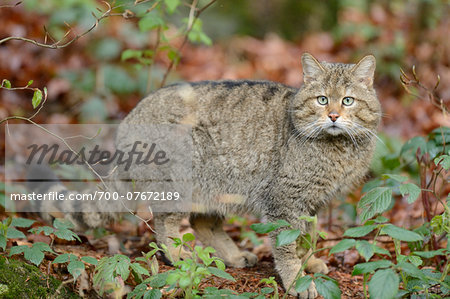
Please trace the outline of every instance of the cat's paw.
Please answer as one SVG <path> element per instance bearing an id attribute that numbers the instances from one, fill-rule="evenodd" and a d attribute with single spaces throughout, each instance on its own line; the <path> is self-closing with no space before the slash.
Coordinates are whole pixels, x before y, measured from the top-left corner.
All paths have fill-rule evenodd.
<path id="1" fill-rule="evenodd" d="M 240 251 L 239 254 L 230 257 L 225 260 L 225 262 L 228 266 L 236 268 L 241 268 L 252 267 L 257 263 L 258 259 L 256 255 L 250 252 L 246 251 Z"/>
<path id="2" fill-rule="evenodd" d="M 290 291 L 290 293 L 291 295 L 296 296 L 301 299 L 313 299 L 317 297 L 318 295 L 318 293 L 315 286 L 315 282 L 314 284 L 313 280 L 308 288 L 308 289 L 300 293 L 297 293 L 294 289 L 294 293 L 292 295 Z"/>
<path id="3" fill-rule="evenodd" d="M 309 285 L 308 289 L 300 293 L 297 292 L 294 287 L 295 285 L 295 280 L 298 273 L 301 267 L 301 263 L 290 263 L 286 265 L 288 267 L 278 268 L 278 271 L 282 280 L 284 287 L 288 294 L 298 298 L 305 299 L 315 299 L 318 295 L 314 281 Z M 302 271 L 302 276 L 306 275 Z"/>
<path id="4" fill-rule="evenodd" d="M 324 261 L 323 262 L 320 258 L 316 258 L 312 257 L 307 263 L 306 268 L 305 270 L 309 273 L 317 273 L 326 274 L 330 271 L 329 270 L 327 266 Z"/>

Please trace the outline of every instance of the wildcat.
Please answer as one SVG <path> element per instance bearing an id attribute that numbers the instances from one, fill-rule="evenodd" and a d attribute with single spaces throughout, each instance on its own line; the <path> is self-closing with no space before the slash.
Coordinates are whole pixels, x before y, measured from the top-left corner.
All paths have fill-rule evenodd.
<path id="1" fill-rule="evenodd" d="M 303 215 L 314 215 L 333 198 L 349 191 L 362 182 L 369 166 L 375 145 L 375 133 L 380 121 L 380 105 L 373 87 L 373 79 L 375 68 L 375 58 L 370 55 L 364 57 L 356 64 L 347 64 L 320 62 L 307 52 L 301 57 L 304 84 L 298 89 L 278 83 L 265 81 L 210 81 L 176 84 L 159 89 L 141 101 L 122 122 L 122 126 L 146 124 L 189 124 L 192 128 L 193 155 L 192 160 L 193 189 L 192 201 L 202 207 L 190 213 L 154 213 L 154 220 L 157 242 L 170 245 L 174 237 L 180 237 L 179 226 L 183 217 L 188 217 L 198 239 L 206 246 L 212 246 L 229 267 L 252 267 L 257 261 L 257 257 L 252 253 L 240 250 L 222 228 L 224 217 L 230 213 L 256 212 L 269 222 L 285 220 L 304 233 L 308 231 L 307 223 L 298 219 Z M 275 247 L 276 236 L 282 229 L 269 233 L 276 267 L 286 290 L 292 284 L 307 252 L 298 249 L 296 243 Z M 145 172 L 131 171 L 118 174 L 123 178 L 143 182 L 135 187 L 145 192 Z M 324 262 L 311 256 L 305 271 L 327 273 L 328 269 Z M 303 298 L 314 298 L 318 295 L 313 282 L 307 290 L 299 294 L 291 287 L 290 294 Z M 91 226 L 97 226 L 103 222 L 101 217 L 92 212 L 91 216 L 78 215 Z M 189 256 L 189 252 L 168 245 L 174 260 Z M 119 129 L 117 148 L 125 148 L 128 131 Z"/>

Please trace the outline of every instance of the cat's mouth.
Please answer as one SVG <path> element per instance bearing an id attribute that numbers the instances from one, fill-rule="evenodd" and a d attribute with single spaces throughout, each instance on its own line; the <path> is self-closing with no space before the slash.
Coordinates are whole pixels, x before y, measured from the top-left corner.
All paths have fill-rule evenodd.
<path id="1" fill-rule="evenodd" d="M 342 127 L 335 123 L 333 123 L 326 127 L 325 130 L 328 134 L 333 135 L 338 135 L 342 133 L 344 133 L 344 131 Z"/>

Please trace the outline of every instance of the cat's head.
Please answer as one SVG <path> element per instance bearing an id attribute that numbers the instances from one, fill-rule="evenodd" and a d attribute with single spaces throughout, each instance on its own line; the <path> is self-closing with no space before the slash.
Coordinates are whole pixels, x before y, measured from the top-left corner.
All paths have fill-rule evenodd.
<path id="1" fill-rule="evenodd" d="M 375 57 L 371 55 L 365 56 L 356 64 L 347 64 L 320 62 L 308 53 L 304 53 L 302 59 L 304 84 L 292 100 L 290 111 L 292 120 L 299 138 L 310 139 L 327 136 L 341 136 L 356 140 L 363 140 L 374 135 L 380 121 L 381 113 L 380 105 L 373 87 L 373 80 L 376 64 Z"/>

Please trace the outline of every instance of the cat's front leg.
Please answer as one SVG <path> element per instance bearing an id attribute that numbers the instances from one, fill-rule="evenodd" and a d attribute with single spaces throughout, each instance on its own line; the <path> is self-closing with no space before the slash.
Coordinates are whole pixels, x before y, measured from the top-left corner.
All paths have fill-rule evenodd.
<path id="1" fill-rule="evenodd" d="M 301 259 L 297 256 L 297 246 L 296 242 L 282 246 L 278 247 L 276 245 L 276 238 L 280 231 L 281 230 L 277 230 L 270 233 L 269 236 L 271 240 L 276 269 L 282 280 L 285 290 L 289 292 L 290 295 L 297 296 L 302 299 L 311 299 L 316 298 L 318 294 L 316 290 L 314 282 L 312 282 L 307 290 L 301 293 L 297 293 L 295 290 L 295 280 L 300 271 L 299 277 L 306 275 L 302 269 L 302 263 Z"/>
<path id="2" fill-rule="evenodd" d="M 306 272 L 311 273 L 315 273 L 328 274 L 329 271 L 327 266 L 325 262 L 319 258 L 316 258 L 312 253 L 312 249 L 306 250 L 308 249 L 303 248 L 300 242 L 297 242 L 297 254 L 300 259 L 301 259 L 302 263 L 306 262 L 306 266 L 305 268 Z"/>

